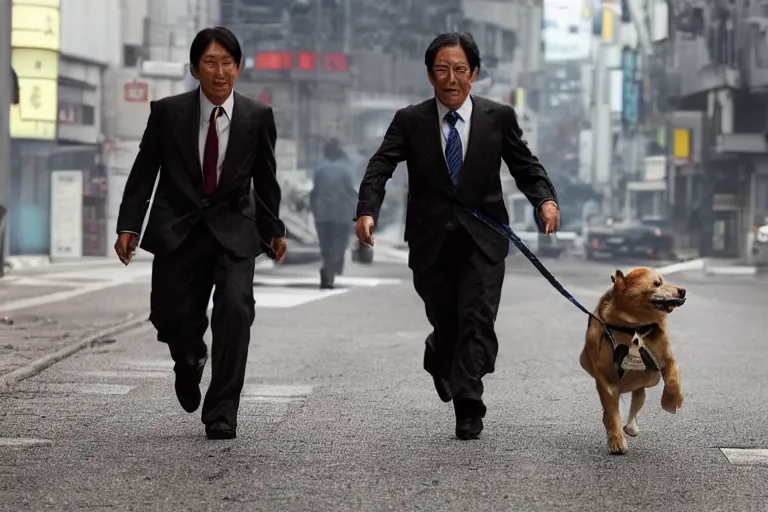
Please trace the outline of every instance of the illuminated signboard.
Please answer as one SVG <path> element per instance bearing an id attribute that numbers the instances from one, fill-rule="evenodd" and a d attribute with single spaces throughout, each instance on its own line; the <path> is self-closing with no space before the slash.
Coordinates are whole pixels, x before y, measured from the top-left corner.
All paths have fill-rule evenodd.
<path id="1" fill-rule="evenodd" d="M 255 68 L 258 70 L 268 70 L 272 71 L 277 70 L 291 70 L 293 63 L 292 54 L 288 52 L 261 52 L 256 54 L 255 59 Z"/>
<path id="2" fill-rule="evenodd" d="M 254 61 L 254 66 L 257 71 L 289 71 L 293 70 L 304 71 L 310 71 L 341 72 L 345 73 L 350 71 L 350 67 L 349 56 L 344 53 L 327 53 L 321 54 L 307 51 L 294 53 L 288 52 L 260 52 L 256 53 Z M 318 69 L 318 61 L 322 62 L 322 68 Z"/>
<path id="3" fill-rule="evenodd" d="M 298 69 L 303 70 L 311 71 L 316 69 L 317 65 L 317 57 L 316 53 L 312 52 L 302 52 L 298 54 Z"/>
<path id="4" fill-rule="evenodd" d="M 12 48 L 32 48 L 52 50 L 58 52 L 60 48 L 60 0 L 13 0 L 12 9 Z"/>
<path id="5" fill-rule="evenodd" d="M 331 72 L 349 72 L 349 62 L 348 55 L 341 53 L 331 53 L 323 55 L 324 70 Z"/>
<path id="6" fill-rule="evenodd" d="M 55 140 L 58 115 L 58 90 L 60 35 L 60 0 L 13 0 L 12 19 L 12 66 L 18 78 L 19 90 L 19 102 L 11 107 L 10 116 L 10 133 L 12 138 Z"/>

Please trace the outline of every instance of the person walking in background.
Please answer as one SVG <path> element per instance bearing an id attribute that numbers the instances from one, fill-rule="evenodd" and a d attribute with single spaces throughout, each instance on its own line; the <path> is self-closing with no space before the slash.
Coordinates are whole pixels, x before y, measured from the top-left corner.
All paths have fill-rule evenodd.
<path id="1" fill-rule="evenodd" d="M 470 34 L 446 33 L 435 38 L 425 52 L 426 71 L 435 96 L 421 103 L 397 111 L 378 150 L 371 159 L 360 187 L 356 218 L 356 234 L 361 241 L 373 245 L 373 233 L 385 194 L 385 186 L 400 161 L 407 161 L 409 193 L 404 237 L 409 246 L 409 265 L 413 272 L 415 290 L 422 299 L 433 330 L 426 340 L 423 368 L 431 374 L 439 397 L 446 402 L 453 400 L 456 423 L 456 436 L 460 439 L 475 439 L 482 430 L 486 407 L 482 399 L 484 389 L 482 378 L 495 369 L 498 346 L 494 325 L 499 306 L 510 241 L 473 216 L 467 207 L 505 223 L 509 222 L 501 184 L 500 169 L 502 160 L 546 227 L 547 235 L 559 227 L 559 211 L 555 189 L 542 166 L 525 143 L 513 108 L 469 94 L 480 69 L 479 49 Z"/>
<path id="2" fill-rule="evenodd" d="M 322 256 L 322 267 L 320 271 L 320 289 L 333 289 L 335 277 L 342 274 L 346 255 L 353 229 L 351 221 L 354 217 L 357 198 L 357 190 L 355 186 L 354 172 L 337 139 L 331 139 L 324 145 L 324 157 L 313 171 L 313 188 L 310 195 L 310 208 L 313 215 Z"/>
<path id="3" fill-rule="evenodd" d="M 208 327 L 207 308 L 214 284 L 212 327 L 212 378 L 203 404 L 202 419 L 208 439 L 236 438 L 237 416 L 245 374 L 251 330 L 255 315 L 253 288 L 255 258 L 266 251 L 273 259 L 282 260 L 286 251 L 286 228 L 278 216 L 282 192 L 277 180 L 275 154 L 276 131 L 272 108 L 233 91 L 243 62 L 241 46 L 233 33 L 224 27 L 204 29 L 193 40 L 190 51 L 190 69 L 200 86 L 194 91 L 152 102 L 148 122 L 140 144 L 140 149 L 125 186 L 117 223 L 116 255 L 127 266 L 136 247 L 158 171 L 161 175 L 141 247 L 154 255 L 152 271 L 150 320 L 157 330 L 157 340 L 167 344 L 175 364 L 175 392 L 184 410 L 190 413 L 198 409 L 201 399 L 199 384 L 209 355 L 203 337 Z"/>

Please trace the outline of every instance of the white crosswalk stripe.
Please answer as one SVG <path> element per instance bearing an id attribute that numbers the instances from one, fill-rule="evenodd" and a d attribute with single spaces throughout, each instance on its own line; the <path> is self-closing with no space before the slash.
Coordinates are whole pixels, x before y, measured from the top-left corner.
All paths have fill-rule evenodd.
<path id="1" fill-rule="evenodd" d="M 335 289 L 329 290 L 319 290 L 319 278 L 315 276 L 285 276 L 257 274 L 254 278 L 254 298 L 257 308 L 291 308 L 319 300 L 341 295 L 356 287 L 373 287 L 385 285 L 395 285 L 401 283 L 402 279 L 392 278 L 362 277 L 340 276 L 335 279 Z M 214 290 L 208 303 L 208 315 L 212 315 Z"/>

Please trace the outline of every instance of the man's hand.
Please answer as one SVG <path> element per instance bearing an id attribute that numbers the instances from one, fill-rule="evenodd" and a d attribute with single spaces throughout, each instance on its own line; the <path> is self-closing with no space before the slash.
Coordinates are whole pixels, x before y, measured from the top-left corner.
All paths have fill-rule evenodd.
<path id="1" fill-rule="evenodd" d="M 117 256 L 124 265 L 128 265 L 138 245 L 138 238 L 137 234 L 124 232 L 119 234 L 118 238 L 114 245 Z"/>
<path id="2" fill-rule="evenodd" d="M 287 242 L 285 238 L 282 237 L 278 238 L 272 238 L 270 243 L 270 247 L 275 256 L 274 257 L 275 261 L 279 263 L 284 259 L 287 248 Z"/>
<path id="3" fill-rule="evenodd" d="M 560 222 L 560 213 L 557 204 L 553 201 L 547 201 L 540 206 L 539 214 L 542 220 L 545 224 L 545 234 L 548 236 L 555 232 L 559 228 Z"/>
<path id="4" fill-rule="evenodd" d="M 374 223 L 373 217 L 369 216 L 362 216 L 357 219 L 355 230 L 358 240 L 364 244 L 372 247 L 374 244 L 374 239 L 373 235 Z"/>

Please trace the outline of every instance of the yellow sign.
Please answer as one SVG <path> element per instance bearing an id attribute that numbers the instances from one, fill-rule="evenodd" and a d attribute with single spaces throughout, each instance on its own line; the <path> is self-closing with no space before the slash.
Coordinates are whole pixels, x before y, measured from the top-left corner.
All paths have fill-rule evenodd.
<path id="1" fill-rule="evenodd" d="M 676 128 L 673 133 L 673 158 L 689 160 L 691 151 L 690 129 Z"/>
<path id="2" fill-rule="evenodd" d="M 602 41 L 609 42 L 613 42 L 614 38 L 614 26 L 615 14 L 610 8 L 604 7 L 602 10 L 602 31 L 601 35 Z"/>
<path id="3" fill-rule="evenodd" d="M 12 15 L 12 31 L 11 40 L 13 48 L 33 48 L 60 51 L 60 31 L 61 20 L 58 0 L 13 0 Z"/>
<path id="4" fill-rule="evenodd" d="M 27 5 L 49 7 L 53 7 L 57 9 L 60 9 L 61 0 L 12 0 L 12 3 L 18 5 Z"/>
<path id="5" fill-rule="evenodd" d="M 525 89 L 518 87 L 516 90 L 516 95 L 515 108 L 518 112 L 523 113 L 525 109 L 525 93 L 526 93 Z"/>
<path id="6" fill-rule="evenodd" d="M 24 48 L 12 49 L 12 65 L 18 76 L 19 84 L 19 104 L 11 106 L 10 117 L 10 132 L 12 138 L 54 140 L 56 136 L 56 129 L 58 113 L 58 54 L 49 50 L 40 50 Z"/>
<path id="7" fill-rule="evenodd" d="M 12 65 L 18 76 L 19 88 L 19 104 L 11 106 L 10 117 L 10 133 L 12 138 L 55 140 L 57 135 L 59 58 L 61 34 L 60 0 L 12 0 L 11 40 L 12 46 Z"/>

